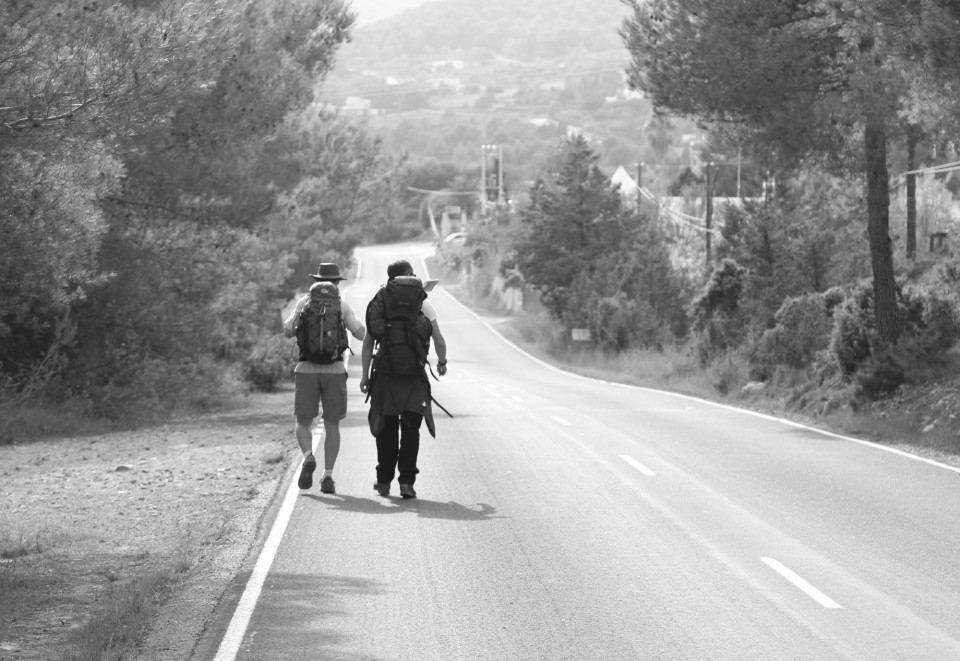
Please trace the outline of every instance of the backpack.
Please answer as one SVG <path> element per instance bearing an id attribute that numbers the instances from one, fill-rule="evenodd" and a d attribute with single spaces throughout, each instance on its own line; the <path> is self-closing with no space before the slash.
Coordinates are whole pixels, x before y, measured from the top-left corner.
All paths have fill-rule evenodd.
<path id="1" fill-rule="evenodd" d="M 422 303 L 427 297 L 421 280 L 414 276 L 399 276 L 390 280 L 378 292 L 367 306 L 366 317 L 367 332 L 377 341 L 376 368 L 380 373 L 399 376 L 423 376 L 433 329 L 432 323 L 422 314 Z"/>
<path id="2" fill-rule="evenodd" d="M 341 360 L 343 353 L 350 347 L 341 307 L 338 285 L 332 282 L 318 282 L 311 286 L 309 303 L 304 307 L 299 316 L 299 323 L 296 330 L 296 337 L 299 350 L 299 360 L 319 364 L 329 364 Z"/>

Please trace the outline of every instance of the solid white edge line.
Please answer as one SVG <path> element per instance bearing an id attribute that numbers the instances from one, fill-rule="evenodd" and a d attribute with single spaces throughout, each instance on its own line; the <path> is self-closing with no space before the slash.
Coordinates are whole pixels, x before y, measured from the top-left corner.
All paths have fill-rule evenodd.
<path id="1" fill-rule="evenodd" d="M 528 359 L 550 370 L 573 378 L 602 383 L 614 386 L 666 395 L 705 405 L 736 412 L 784 424 L 886 452 L 960 474 L 960 468 L 895 448 L 864 440 L 851 437 L 795 422 L 790 420 L 703 399 L 688 395 L 585 376 L 556 367 L 530 354 L 507 339 L 495 328 L 454 296 L 445 290 L 441 290 L 448 297 L 469 314 L 474 317 L 505 344 Z"/>
<path id="2" fill-rule="evenodd" d="M 625 462 L 630 465 L 641 473 L 649 477 L 652 477 L 656 475 L 652 470 L 629 455 L 618 455 Z"/>
<path id="3" fill-rule="evenodd" d="M 551 416 L 551 419 L 564 426 L 572 426 L 572 423 L 571 423 L 563 418 L 558 416 Z"/>
<path id="4" fill-rule="evenodd" d="M 234 661 L 244 637 L 250 620 L 260 595 L 264 583 L 273 562 L 295 506 L 299 493 L 297 485 L 294 481 L 290 486 L 271 530 L 236 608 L 213 661 Z"/>
<path id="5" fill-rule="evenodd" d="M 299 493 L 299 488 L 294 481 L 289 487 L 275 521 L 246 585 L 213 661 L 234 661 L 241 645 L 267 576 L 274 560 L 294 509 Z M 356 280 L 359 280 L 363 265 L 358 258 Z M 315 436 L 315 447 L 319 445 L 321 433 Z M 354 286 L 355 282 L 344 290 L 344 295 Z"/>
<path id="6" fill-rule="evenodd" d="M 792 584 L 817 602 L 825 608 L 832 609 L 839 609 L 843 607 L 828 597 L 822 592 L 791 570 L 773 558 L 765 557 L 759 559 Z"/>

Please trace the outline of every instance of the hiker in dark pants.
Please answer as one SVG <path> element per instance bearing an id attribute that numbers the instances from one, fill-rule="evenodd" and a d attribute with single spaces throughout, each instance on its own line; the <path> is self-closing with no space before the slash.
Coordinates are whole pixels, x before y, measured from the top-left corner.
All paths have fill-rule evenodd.
<path id="1" fill-rule="evenodd" d="M 377 341 L 369 332 L 364 341 L 361 355 L 362 363 L 361 391 L 369 394 L 370 408 L 368 418 L 371 432 L 376 438 L 378 460 L 374 489 L 382 496 L 389 496 L 391 483 L 396 473 L 401 496 L 405 498 L 416 498 L 414 484 L 419 470 L 417 466 L 421 424 L 425 420 L 430 434 L 435 437 L 430 383 L 425 370 L 414 376 L 403 376 L 384 373 L 374 365 L 374 349 Z M 446 374 L 446 343 L 438 325 L 436 312 L 429 300 L 423 300 L 421 312 L 431 322 L 433 346 L 437 357 L 437 370 L 440 377 Z M 409 262 L 402 260 L 389 265 L 387 273 L 389 281 L 404 276 L 416 276 Z M 427 284 L 431 290 L 435 281 Z"/>
<path id="2" fill-rule="evenodd" d="M 294 411 L 296 419 L 296 439 L 304 457 L 298 482 L 299 489 L 311 489 L 313 482 L 313 474 L 317 465 L 313 452 L 312 426 L 321 409 L 324 427 L 324 470 L 320 484 L 321 492 L 331 494 L 336 492 L 333 471 L 340 447 L 341 438 L 339 424 L 347 412 L 347 370 L 342 357 L 329 364 L 317 364 L 301 359 L 295 367 L 295 394 Z M 365 327 L 346 301 L 340 301 L 345 329 L 359 340 L 365 340 Z M 314 288 L 323 282 L 339 283 L 342 279 L 338 265 L 331 263 L 323 263 L 312 277 L 316 282 Z M 300 313 L 310 302 L 310 294 L 300 299 L 292 313 L 284 322 L 285 335 L 290 338 L 296 334 Z"/>

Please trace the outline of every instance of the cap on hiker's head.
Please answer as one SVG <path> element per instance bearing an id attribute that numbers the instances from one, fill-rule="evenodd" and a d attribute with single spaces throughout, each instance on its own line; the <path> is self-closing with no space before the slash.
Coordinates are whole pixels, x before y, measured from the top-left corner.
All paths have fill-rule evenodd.
<path id="1" fill-rule="evenodd" d="M 318 281 L 330 281 L 335 282 L 347 279 L 341 276 L 338 265 L 333 263 L 321 263 L 316 274 L 311 274 L 311 277 Z"/>

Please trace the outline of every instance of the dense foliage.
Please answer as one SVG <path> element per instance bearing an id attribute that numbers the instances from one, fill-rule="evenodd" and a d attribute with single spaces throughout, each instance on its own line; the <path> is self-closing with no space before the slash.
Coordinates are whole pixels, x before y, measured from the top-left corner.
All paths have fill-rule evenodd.
<path id="1" fill-rule="evenodd" d="M 620 351 L 632 346 L 656 347 L 686 333 L 686 317 L 681 305 L 683 285 L 673 268 L 662 239 L 651 219 L 626 207 L 619 192 L 597 166 L 598 156 L 580 136 L 566 141 L 556 163 L 556 177 L 538 180 L 529 195 L 530 203 L 520 211 L 522 234 L 511 244 L 515 256 L 504 265 L 504 269 L 517 268 L 527 284 L 537 291 L 550 314 L 567 329 L 588 329 L 597 344 L 605 350 Z"/>
<path id="2" fill-rule="evenodd" d="M 264 1 L 177 0 L 31 3 L 8 0 L 0 4 L 0 290 L 0 411 L 34 397 L 52 397 L 82 402 L 88 412 L 112 417 L 185 403 L 205 404 L 215 400 L 231 364 L 262 348 L 263 338 L 277 334 L 280 309 L 321 259 L 338 260 L 344 267 L 365 223 L 390 223 L 397 160 L 386 159 L 363 128 L 340 119 L 315 101 L 316 88 L 333 66 L 336 49 L 347 39 L 353 18 L 340 0 L 292 0 L 281 5 Z"/>
<path id="3" fill-rule="evenodd" d="M 960 16 L 955 4 L 931 0 L 807 2 L 769 1 L 624 0 L 633 13 L 620 30 L 631 53 L 630 85 L 649 94 L 657 108 L 708 122 L 732 126 L 747 139 L 768 144 L 784 159 L 813 157 L 843 172 L 860 171 L 866 184 L 866 212 L 878 332 L 886 341 L 896 342 L 904 328 L 897 305 L 889 226 L 888 142 L 904 128 L 958 115 L 955 88 L 960 70 L 947 64 L 957 45 L 942 32 L 943 21 L 954 24 Z"/>

